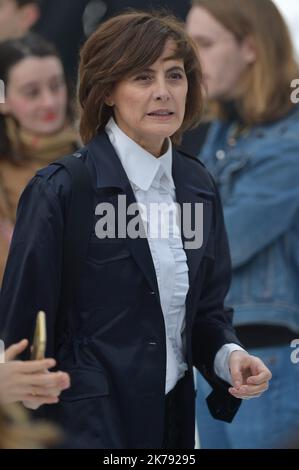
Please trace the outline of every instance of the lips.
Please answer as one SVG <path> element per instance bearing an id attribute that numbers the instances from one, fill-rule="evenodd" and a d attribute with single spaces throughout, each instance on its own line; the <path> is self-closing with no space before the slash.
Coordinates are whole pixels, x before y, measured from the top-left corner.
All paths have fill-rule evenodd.
<path id="1" fill-rule="evenodd" d="M 171 116 L 175 113 L 170 110 L 161 109 L 153 111 L 147 114 L 150 116 L 155 116 L 164 117 Z"/>
<path id="2" fill-rule="evenodd" d="M 43 121 L 48 122 L 55 121 L 58 117 L 57 113 L 52 112 L 48 112 L 50 113 L 45 114 L 43 118 Z"/>

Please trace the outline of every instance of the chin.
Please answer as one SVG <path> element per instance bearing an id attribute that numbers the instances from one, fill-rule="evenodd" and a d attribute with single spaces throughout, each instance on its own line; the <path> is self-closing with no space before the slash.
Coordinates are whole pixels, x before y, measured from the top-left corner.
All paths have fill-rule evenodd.
<path id="1" fill-rule="evenodd" d="M 156 136 L 167 138 L 174 134 L 178 130 L 180 126 L 175 125 L 168 123 L 158 123 L 151 126 L 151 133 Z"/>
<path id="2" fill-rule="evenodd" d="M 60 122 L 50 125 L 45 126 L 41 126 L 41 127 L 37 133 L 45 135 L 49 135 L 54 134 L 58 132 L 62 129 L 64 125 L 64 120 L 62 123 L 60 120 Z"/>

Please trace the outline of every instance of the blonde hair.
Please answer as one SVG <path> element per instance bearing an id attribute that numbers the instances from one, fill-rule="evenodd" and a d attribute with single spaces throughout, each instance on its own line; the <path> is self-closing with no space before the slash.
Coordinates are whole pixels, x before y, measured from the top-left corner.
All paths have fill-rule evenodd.
<path id="1" fill-rule="evenodd" d="M 18 404 L 12 404 L 14 405 L 0 406 L 0 449 L 40 449 L 52 447 L 61 441 L 62 437 L 54 426 L 42 423 L 33 423 L 29 421 L 27 412 Z"/>
<path id="2" fill-rule="evenodd" d="M 242 117 L 247 124 L 256 124 L 278 119 L 285 115 L 293 106 L 290 98 L 291 92 L 290 86 L 293 79 L 298 78 L 299 66 L 295 59 L 295 55 L 289 32 L 286 24 L 275 4 L 270 0 L 193 0 L 193 6 L 202 7 L 235 36 L 236 40 L 240 42 L 246 38 L 250 38 L 256 51 L 257 58 L 242 77 L 240 85 L 240 96 L 237 101 L 238 109 Z M 223 116 L 224 108 L 217 102 L 216 115 Z"/>

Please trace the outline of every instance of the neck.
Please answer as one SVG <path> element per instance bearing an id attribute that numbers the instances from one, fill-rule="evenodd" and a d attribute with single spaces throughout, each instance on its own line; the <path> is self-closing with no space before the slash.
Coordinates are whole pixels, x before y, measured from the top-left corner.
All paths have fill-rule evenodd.
<path id="1" fill-rule="evenodd" d="M 123 133 L 146 151 L 155 157 L 158 158 L 163 155 L 167 151 L 168 147 L 168 139 L 164 137 L 158 137 L 158 136 L 151 138 L 147 139 L 142 135 L 132 133 L 131 130 L 122 125 L 115 117 L 114 122 Z"/>
<path id="2" fill-rule="evenodd" d="M 160 157 L 167 152 L 168 148 L 168 141 L 167 139 L 163 139 L 165 140 L 158 145 L 153 143 L 153 145 L 149 145 L 148 143 L 141 142 L 137 142 L 141 147 L 155 157 L 158 158 Z"/>
<path id="3" fill-rule="evenodd" d="M 238 103 L 234 100 L 224 100 L 220 102 L 221 107 L 224 111 L 225 117 L 228 121 L 234 121 L 240 124 L 244 124 L 244 121 L 239 110 L 239 108 Z"/>

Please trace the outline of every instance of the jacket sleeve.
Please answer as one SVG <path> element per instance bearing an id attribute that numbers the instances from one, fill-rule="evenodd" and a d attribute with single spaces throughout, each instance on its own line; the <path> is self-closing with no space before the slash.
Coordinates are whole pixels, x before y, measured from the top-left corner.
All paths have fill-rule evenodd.
<path id="1" fill-rule="evenodd" d="M 12 224 L 8 221 L 3 218 L 1 218 L 1 213 L 0 216 L 0 288 L 1 286 L 3 277 L 9 249 L 10 241 L 10 233 L 12 230 Z"/>
<path id="2" fill-rule="evenodd" d="M 224 216 L 230 245 L 233 269 L 240 267 L 275 240 L 288 231 L 299 212 L 299 166 L 298 159 L 299 145 L 297 140 L 291 135 L 289 140 L 285 136 L 282 143 L 277 142 L 276 149 L 274 144 L 268 149 L 267 154 L 260 158 L 252 159 L 248 168 L 234 182 L 231 195 L 224 207 Z"/>
<path id="3" fill-rule="evenodd" d="M 219 378 L 214 372 L 214 362 L 216 354 L 225 344 L 234 343 L 242 346 L 236 336 L 232 323 L 233 309 L 224 306 L 224 300 L 230 285 L 231 277 L 231 264 L 228 243 L 224 224 L 223 215 L 220 199 L 217 189 L 215 188 L 216 197 L 214 207 L 214 219 L 213 228 L 210 234 L 214 248 L 214 257 L 205 259 L 206 265 L 205 278 L 199 302 L 197 306 L 197 312 L 192 331 L 192 344 L 193 364 L 202 374 L 212 387 L 213 391 L 207 400 L 210 411 L 215 418 L 230 422 L 238 409 L 241 401 L 230 395 L 227 390 L 230 385 Z"/>
<path id="4" fill-rule="evenodd" d="M 4 339 L 6 347 L 24 338 L 28 338 L 31 344 L 34 328 L 36 315 L 39 310 L 45 310 L 47 321 L 47 349 L 46 353 L 48 357 L 53 356 L 54 350 L 54 336 L 56 315 L 60 292 L 63 233 L 63 213 L 58 198 L 46 179 L 36 176 L 28 185 L 21 197 L 17 213 L 17 219 L 2 286 L 0 298 L 0 337 Z M 27 359 L 29 355 L 29 349 L 23 354 L 22 359 Z"/>

